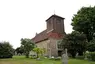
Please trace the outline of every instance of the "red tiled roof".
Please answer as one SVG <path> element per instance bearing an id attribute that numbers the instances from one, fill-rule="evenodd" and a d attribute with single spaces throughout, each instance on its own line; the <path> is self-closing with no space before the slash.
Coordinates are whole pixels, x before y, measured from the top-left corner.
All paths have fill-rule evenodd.
<path id="1" fill-rule="evenodd" d="M 52 32 L 48 33 L 47 34 L 47 30 L 44 30 L 44 31 L 36 35 L 32 40 L 36 43 L 37 43 L 44 40 L 48 39 L 49 37 L 52 38 L 59 39 L 63 38 L 63 34 L 53 33 Z"/>
<path id="2" fill-rule="evenodd" d="M 59 39 L 63 38 L 64 35 L 62 34 L 56 33 L 52 33 L 52 32 L 47 35 L 52 38 Z"/>
<path id="3" fill-rule="evenodd" d="M 47 32 L 46 34 L 47 30 L 45 30 L 35 36 L 32 40 L 36 43 L 44 40 L 48 39 Z"/>

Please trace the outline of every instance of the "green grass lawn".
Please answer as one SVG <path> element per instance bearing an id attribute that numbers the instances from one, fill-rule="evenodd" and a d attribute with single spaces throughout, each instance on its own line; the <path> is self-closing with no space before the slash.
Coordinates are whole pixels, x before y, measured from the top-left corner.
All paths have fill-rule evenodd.
<path id="1" fill-rule="evenodd" d="M 61 61 L 60 60 L 56 60 L 55 62 L 55 60 L 43 59 L 39 61 L 35 59 L 27 58 L 26 58 L 23 56 L 15 56 L 11 59 L 0 59 L 0 64 L 61 64 Z M 84 60 L 73 59 L 69 59 L 69 64 L 95 64 L 95 62 Z"/>

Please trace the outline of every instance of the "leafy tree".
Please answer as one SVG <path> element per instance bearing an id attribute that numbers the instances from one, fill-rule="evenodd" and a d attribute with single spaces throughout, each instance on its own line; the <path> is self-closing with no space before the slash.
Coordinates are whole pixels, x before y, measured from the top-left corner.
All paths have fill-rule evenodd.
<path id="1" fill-rule="evenodd" d="M 80 54 L 81 56 L 86 49 L 86 44 L 87 44 L 86 40 L 86 36 L 83 34 L 76 31 L 74 31 L 70 34 L 67 34 L 63 39 L 61 43 L 61 44 L 65 50 L 66 47 L 68 49 L 68 53 L 69 53 L 73 56 L 71 57 L 75 57 L 76 53 L 79 53 L 79 56 Z"/>
<path id="2" fill-rule="evenodd" d="M 35 52 L 36 52 L 37 56 L 38 59 L 39 57 L 39 55 L 44 53 L 45 51 L 46 50 L 36 47 L 32 50 Z"/>
<path id="3" fill-rule="evenodd" d="M 32 40 L 27 38 L 23 39 L 22 37 L 21 41 L 21 45 L 24 49 L 24 51 L 27 59 L 28 57 L 29 59 L 29 53 L 35 46 L 34 42 L 30 41 Z"/>
<path id="4" fill-rule="evenodd" d="M 91 52 L 94 52 L 95 50 L 95 39 L 92 40 L 88 43 L 87 50 Z"/>
<path id="5" fill-rule="evenodd" d="M 12 46 L 8 43 L 10 42 L 0 42 L 0 58 L 12 58 L 13 54 L 13 51 L 14 53 Z"/>
<path id="6" fill-rule="evenodd" d="M 15 51 L 17 54 L 24 54 L 24 49 L 21 45 L 20 47 L 17 47 Z"/>
<path id="7" fill-rule="evenodd" d="M 42 51 L 43 56 L 46 52 L 46 48 L 43 48 Z"/>
<path id="8" fill-rule="evenodd" d="M 86 34 L 86 35 L 88 42 L 93 39 L 93 37 L 95 33 L 95 7 L 83 7 L 76 13 L 78 14 L 75 14 L 72 20 L 72 24 L 71 24 L 73 27 L 73 29 L 82 33 Z"/>

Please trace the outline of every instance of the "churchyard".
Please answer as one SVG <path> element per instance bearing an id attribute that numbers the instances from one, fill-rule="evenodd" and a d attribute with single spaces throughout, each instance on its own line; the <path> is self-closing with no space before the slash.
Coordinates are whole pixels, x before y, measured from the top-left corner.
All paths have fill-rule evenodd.
<path id="1" fill-rule="evenodd" d="M 13 56 L 13 58 L 5 59 L 0 59 L 0 64 L 62 64 L 61 61 L 62 60 L 51 60 L 47 58 L 44 59 L 43 57 L 41 60 L 38 60 L 29 58 L 25 58 L 25 56 Z M 91 61 L 84 60 L 74 59 L 69 59 L 68 64 L 95 64 L 95 62 Z"/>
<path id="2" fill-rule="evenodd" d="M 67 34 L 63 37 L 65 38 L 62 38 L 59 42 L 59 40 L 52 39 L 47 41 L 41 42 L 43 41 L 39 41 L 41 44 L 37 44 L 37 42 L 33 41 L 30 40 L 32 39 L 25 38 L 21 38 L 21 46 L 16 49 L 13 49 L 11 44 L 9 42 L 3 41 L 5 42 L 0 42 L 0 64 L 95 64 L 95 24 L 94 26 L 95 22 L 95 7 L 85 7 L 81 8 L 77 14 L 73 19 L 72 25 L 74 29 L 75 30 L 71 32 L 73 33 Z M 89 29 L 87 28 L 84 27 L 89 27 Z M 56 17 L 55 14 L 54 17 Z M 45 45 L 42 45 L 44 44 L 45 42 Z M 87 12 L 89 11 L 90 13 Z M 78 21 L 75 20 L 77 19 Z M 81 32 L 80 30 L 81 28 Z M 40 38 L 42 38 L 41 36 Z M 59 57 L 60 55 L 60 59 Z M 87 13 L 84 13 L 85 12 Z M 54 36 L 54 33 L 53 34 Z M 39 46 L 40 45 L 42 46 Z"/>

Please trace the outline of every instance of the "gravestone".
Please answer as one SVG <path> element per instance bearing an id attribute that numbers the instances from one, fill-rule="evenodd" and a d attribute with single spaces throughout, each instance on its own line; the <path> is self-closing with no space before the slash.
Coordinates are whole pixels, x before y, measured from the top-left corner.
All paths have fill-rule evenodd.
<path id="1" fill-rule="evenodd" d="M 80 56 L 79 55 L 78 51 L 76 54 L 76 57 Z"/>
<path id="2" fill-rule="evenodd" d="M 65 49 L 64 53 L 62 55 L 62 64 L 68 64 L 68 58 L 67 49 Z"/>
<path id="3" fill-rule="evenodd" d="M 41 58 L 37 58 L 36 60 L 41 60 Z"/>

